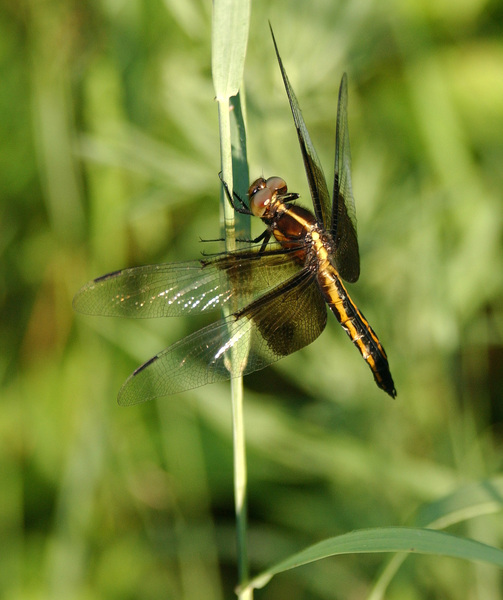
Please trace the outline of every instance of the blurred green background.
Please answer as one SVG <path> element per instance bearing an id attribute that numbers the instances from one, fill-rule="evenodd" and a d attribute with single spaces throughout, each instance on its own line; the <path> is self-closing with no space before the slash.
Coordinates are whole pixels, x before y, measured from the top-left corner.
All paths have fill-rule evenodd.
<path id="1" fill-rule="evenodd" d="M 217 112 L 210 72 L 211 4 L 199 0 L 132 1 L 5 1 L 0 8 L 0 297 L 1 308 L 0 499 L 0 591 L 4 599 L 231 599 L 236 580 L 229 386 L 218 384 L 138 407 L 119 408 L 114 400 L 121 383 L 137 365 L 201 325 L 197 320 L 170 319 L 142 322 L 76 316 L 71 309 L 72 296 L 88 279 L 125 266 L 197 258 L 207 246 L 198 239 L 219 237 L 219 149 Z M 411 524 L 417 510 L 466 485 L 499 476 L 502 464 L 503 314 L 503 5 L 493 0 L 382 2 L 313 0 L 307 3 L 255 1 L 245 73 L 250 177 L 280 175 L 310 204 L 298 146 L 267 25 L 270 18 L 286 68 L 329 180 L 332 174 L 337 90 L 343 70 L 349 74 L 349 120 L 362 266 L 361 281 L 349 290 L 386 347 L 399 398 L 393 402 L 375 386 L 370 372 L 333 317 L 318 342 L 245 381 L 250 492 L 250 554 L 252 574 L 317 540 L 357 528 Z M 503 597 L 498 570 L 455 560 L 410 557 L 391 582 L 387 599 L 466 599 Z M 327 560 L 278 576 L 256 599 L 366 599 L 388 556 L 358 555 Z M 473 508 L 471 516 L 448 531 L 502 547 L 503 527 L 499 496 L 490 509 Z"/>

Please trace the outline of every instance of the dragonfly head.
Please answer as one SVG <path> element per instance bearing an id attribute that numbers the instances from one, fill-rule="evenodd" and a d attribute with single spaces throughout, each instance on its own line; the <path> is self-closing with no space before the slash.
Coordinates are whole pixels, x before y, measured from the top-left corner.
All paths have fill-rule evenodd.
<path id="1" fill-rule="evenodd" d="M 276 202 L 290 200 L 297 198 L 298 194 L 287 194 L 287 184 L 282 178 L 275 176 L 267 179 L 259 178 L 250 185 L 248 192 L 250 208 L 254 216 L 261 218 L 266 217 Z"/>

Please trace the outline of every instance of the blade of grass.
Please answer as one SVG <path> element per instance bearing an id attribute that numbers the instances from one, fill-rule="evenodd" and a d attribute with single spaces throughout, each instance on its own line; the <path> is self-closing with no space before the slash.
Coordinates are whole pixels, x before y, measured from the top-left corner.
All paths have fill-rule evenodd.
<path id="1" fill-rule="evenodd" d="M 221 161 L 221 174 L 232 196 L 234 188 L 233 168 L 237 173 L 236 180 L 240 183 L 239 194 L 244 195 L 242 187 L 244 181 L 248 182 L 245 128 L 240 96 L 237 96 L 242 81 L 250 18 L 250 0 L 213 0 L 212 46 L 212 70 L 219 115 Z M 231 387 L 233 422 L 234 469 L 234 483 L 238 563 L 238 581 L 241 585 L 248 577 L 247 530 L 247 482 L 245 436 L 243 412 L 243 388 L 242 377 L 231 378 Z M 234 211 L 222 191 L 221 199 L 223 209 L 226 251 L 234 250 L 236 245 L 236 231 Z M 240 600 L 249 600 L 253 596 L 251 588 L 238 593 Z M 236 364 L 230 351 L 231 373 L 239 373 L 240 365 Z"/>
<path id="2" fill-rule="evenodd" d="M 439 555 L 484 562 L 503 568 L 503 550 L 472 540 L 433 530 L 401 527 L 391 527 L 359 530 L 325 540 L 309 547 L 268 569 L 253 579 L 247 584 L 246 588 L 263 588 L 275 574 L 331 556 L 354 553 L 401 552 Z"/>
<path id="3" fill-rule="evenodd" d="M 244 66 L 250 21 L 250 0 L 214 0 L 213 5 L 212 40 L 212 73 L 217 101 L 226 100 L 237 94 L 241 85 Z"/>
<path id="4" fill-rule="evenodd" d="M 501 511 L 503 507 L 503 477 L 499 476 L 491 479 L 473 483 L 461 487 L 450 494 L 421 507 L 414 521 L 416 525 L 436 529 L 443 528 L 461 522 L 474 517 Z M 400 553 L 393 557 L 384 568 L 375 583 L 367 600 L 382 600 L 389 584 L 400 567 L 409 555 L 405 553 Z"/>
<path id="5" fill-rule="evenodd" d="M 243 197 L 248 185 L 248 173 L 246 157 L 246 144 L 244 132 L 244 112 L 241 108 L 241 97 L 238 93 L 242 82 L 250 18 L 250 0 L 213 0 L 212 46 L 212 72 L 216 99 L 218 103 L 220 135 L 221 167 L 222 176 L 232 196 L 234 188 L 234 169 L 236 169 L 236 177 L 240 185 L 238 192 Z M 233 209 L 222 193 L 222 200 L 225 228 L 226 249 L 230 251 L 235 248 L 235 235 L 234 231 L 235 215 Z"/>

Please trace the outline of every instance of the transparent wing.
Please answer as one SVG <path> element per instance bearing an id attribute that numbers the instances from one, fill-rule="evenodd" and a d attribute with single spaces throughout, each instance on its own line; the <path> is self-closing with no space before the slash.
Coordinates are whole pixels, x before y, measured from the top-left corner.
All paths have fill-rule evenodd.
<path id="1" fill-rule="evenodd" d="M 307 270 L 303 270 L 237 313 L 190 335 L 158 354 L 136 370 L 124 384 L 119 393 L 118 399 L 119 405 L 132 405 L 158 397 L 178 393 L 210 383 L 226 380 L 234 376 L 245 375 L 258 370 L 314 341 L 324 329 L 327 317 L 325 302 L 312 273 Z"/>
<path id="2" fill-rule="evenodd" d="M 313 145 L 303 118 L 301 112 L 297 99 L 289 81 L 281 59 L 271 26 L 271 32 L 278 61 L 291 109 L 296 128 L 307 177 L 314 207 L 315 215 L 318 221 L 323 224 L 328 232 L 331 228 L 331 223 L 332 211 L 330 198 L 326 181 L 320 161 L 316 151 Z"/>
<path id="3" fill-rule="evenodd" d="M 284 250 L 272 249 L 259 253 L 252 249 L 207 258 L 196 261 L 135 267 L 107 274 L 88 283 L 74 296 L 73 308 L 82 314 L 144 318 L 175 316 L 206 313 L 229 304 L 233 313 L 260 295 L 300 270 L 301 266 L 294 262 L 290 253 Z"/>
<path id="4" fill-rule="evenodd" d="M 351 157 L 348 126 L 347 111 L 348 94 L 347 89 L 347 76 L 345 72 L 340 83 L 337 116 L 335 168 L 333 200 L 333 211 L 330 230 L 335 242 L 335 260 L 336 266 L 342 278 L 349 282 L 354 282 L 359 278 L 360 268 L 355 206 L 352 189 L 351 172 Z"/>

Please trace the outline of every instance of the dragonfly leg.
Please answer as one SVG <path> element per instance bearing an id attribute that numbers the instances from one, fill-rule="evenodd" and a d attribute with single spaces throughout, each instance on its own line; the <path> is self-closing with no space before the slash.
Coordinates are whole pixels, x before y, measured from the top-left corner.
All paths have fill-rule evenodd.
<path id="1" fill-rule="evenodd" d="M 239 213 L 242 214 L 252 215 L 252 213 L 245 201 L 235 192 L 231 195 L 229 188 L 226 182 L 222 179 L 222 175 L 220 171 L 219 176 L 222 183 L 227 198 L 234 210 Z"/>

